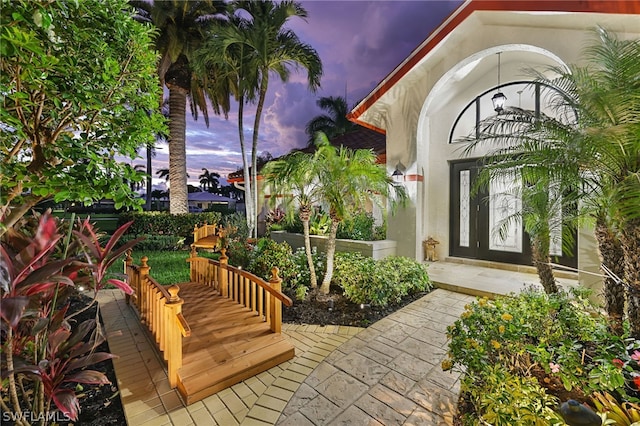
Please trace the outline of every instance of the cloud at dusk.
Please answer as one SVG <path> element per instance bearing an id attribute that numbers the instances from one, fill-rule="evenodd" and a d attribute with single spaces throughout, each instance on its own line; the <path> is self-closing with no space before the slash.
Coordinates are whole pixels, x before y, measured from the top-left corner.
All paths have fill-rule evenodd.
<path id="1" fill-rule="evenodd" d="M 324 112 L 316 106 L 316 100 L 323 96 L 346 96 L 350 107 L 362 99 L 424 40 L 463 1 L 459 0 L 441 1 L 371 1 L 300 1 L 308 13 L 307 21 L 297 18 L 291 19 L 287 27 L 293 30 L 301 40 L 316 49 L 323 63 L 324 70 L 320 88 L 315 94 L 308 90 L 306 70 L 292 71 L 288 84 L 280 84 L 278 76 L 272 74 L 261 122 L 258 153 L 269 152 L 275 157 L 285 154 L 292 149 L 306 146 L 308 138 L 304 130 L 307 121 Z M 237 127 L 238 110 L 234 103 L 227 120 L 210 112 L 208 129 L 200 113 L 196 122 L 187 110 L 187 165 L 190 183 L 196 184 L 203 167 L 224 177 L 243 166 Z M 245 139 L 247 155 L 250 154 L 255 105 L 246 105 L 244 117 Z M 162 144 L 153 161 L 154 170 L 168 167 L 168 146 Z M 134 163 L 144 163 L 143 157 Z"/>

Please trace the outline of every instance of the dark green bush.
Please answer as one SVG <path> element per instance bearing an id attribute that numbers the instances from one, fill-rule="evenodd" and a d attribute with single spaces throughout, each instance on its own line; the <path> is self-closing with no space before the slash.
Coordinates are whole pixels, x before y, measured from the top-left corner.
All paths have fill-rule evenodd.
<path id="1" fill-rule="evenodd" d="M 293 255 L 293 260 L 298 267 L 299 273 L 295 285 L 298 287 L 302 286 L 310 288 L 311 284 L 310 272 L 307 261 L 306 253 L 304 248 L 298 248 Z M 317 280 L 321 281 L 326 271 L 326 253 L 317 251 L 315 246 L 312 250 L 312 257 L 316 274 Z"/>
<path id="2" fill-rule="evenodd" d="M 221 214 L 216 212 L 192 213 L 187 214 L 173 215 L 167 212 L 127 212 L 120 215 L 119 226 L 129 221 L 133 221 L 132 226 L 128 229 L 127 234 L 140 235 L 170 235 L 184 238 L 186 244 L 190 244 L 193 240 L 193 231 L 195 225 L 200 226 L 206 222 L 210 224 L 216 223 L 220 223 L 221 218 Z"/>
<path id="3" fill-rule="evenodd" d="M 230 208 L 225 204 L 211 204 L 208 208 L 203 211 L 206 212 L 215 212 L 219 213 L 223 216 L 231 215 L 235 213 L 237 213 L 236 212 L 235 208 Z"/>
<path id="4" fill-rule="evenodd" d="M 403 297 L 413 293 L 430 290 L 432 286 L 428 277 L 426 266 L 406 257 L 392 256 L 377 261 L 358 253 L 348 253 L 338 252 L 335 258 L 335 269 L 332 282 L 340 286 L 349 300 L 355 303 L 368 303 L 372 305 L 385 306 L 390 303 L 399 302 Z"/>

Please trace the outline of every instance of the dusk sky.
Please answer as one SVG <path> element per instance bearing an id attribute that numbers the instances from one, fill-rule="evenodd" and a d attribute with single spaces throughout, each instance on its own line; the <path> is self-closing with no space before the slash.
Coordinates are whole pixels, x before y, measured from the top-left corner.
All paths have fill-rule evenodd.
<path id="1" fill-rule="evenodd" d="M 318 98 L 324 96 L 346 96 L 350 107 L 363 98 L 438 26 L 463 1 L 459 0 L 375 1 L 318 1 L 300 1 L 309 14 L 306 22 L 299 18 L 290 19 L 288 27 L 304 42 L 316 49 L 323 63 L 323 75 L 320 89 L 315 93 L 308 91 L 305 71 L 292 72 L 289 82 L 282 84 L 277 76 L 271 76 L 259 134 L 259 153 L 268 152 L 276 157 L 307 144 L 307 136 L 304 131 L 307 122 L 323 112 L 315 105 Z M 189 183 L 197 185 L 203 167 L 224 177 L 242 166 L 237 126 L 237 106 L 233 105 L 228 120 L 210 113 L 210 127 L 206 127 L 203 120 L 194 121 L 188 111 L 186 143 Z M 251 130 L 253 126 L 255 105 L 245 107 L 244 119 L 247 148 L 251 149 Z M 168 166 L 168 146 L 162 143 L 153 162 L 154 171 Z M 154 185 L 165 183 L 154 175 Z M 144 158 L 140 158 L 133 164 L 144 164 Z"/>

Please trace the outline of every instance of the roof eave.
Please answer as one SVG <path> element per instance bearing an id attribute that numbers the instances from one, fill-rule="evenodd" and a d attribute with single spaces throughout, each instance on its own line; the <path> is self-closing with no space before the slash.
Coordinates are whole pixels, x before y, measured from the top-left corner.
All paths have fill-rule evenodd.
<path id="1" fill-rule="evenodd" d="M 582 1 L 568 0 L 546 1 L 532 0 L 467 0 L 451 13 L 440 26 L 433 31 L 410 55 L 384 78 L 347 116 L 350 121 L 384 134 L 385 130 L 366 122 L 361 119 L 364 113 L 370 108 L 432 50 L 447 36 L 475 11 L 484 11 L 559 12 L 604 13 L 617 14 L 640 14 L 640 2 L 627 2 L 615 0 L 603 1 L 584 0 Z"/>

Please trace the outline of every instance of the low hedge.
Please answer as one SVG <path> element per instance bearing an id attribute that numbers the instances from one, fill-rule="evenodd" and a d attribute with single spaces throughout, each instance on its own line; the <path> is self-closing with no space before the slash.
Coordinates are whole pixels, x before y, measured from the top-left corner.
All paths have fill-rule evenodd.
<path id="1" fill-rule="evenodd" d="M 184 238 L 187 244 L 192 243 L 194 226 L 200 226 L 205 223 L 213 224 L 214 223 L 219 224 L 222 216 L 219 212 L 213 212 L 193 213 L 173 215 L 167 212 L 125 212 L 120 215 L 118 226 L 130 221 L 134 221 L 127 231 L 127 234 L 139 235 L 169 235 Z"/>
<path id="2" fill-rule="evenodd" d="M 430 290 L 432 285 L 428 277 L 426 266 L 408 257 L 392 256 L 379 260 L 364 256 L 359 253 L 353 253 L 337 252 L 335 258 L 335 267 L 332 283 L 340 286 L 349 300 L 355 303 L 367 303 L 372 305 L 383 306 L 400 301 L 404 297 L 413 293 Z"/>

